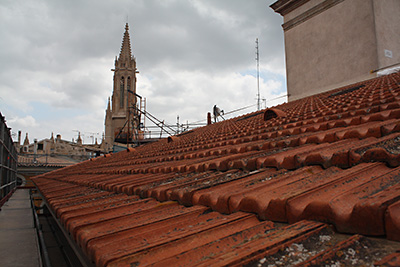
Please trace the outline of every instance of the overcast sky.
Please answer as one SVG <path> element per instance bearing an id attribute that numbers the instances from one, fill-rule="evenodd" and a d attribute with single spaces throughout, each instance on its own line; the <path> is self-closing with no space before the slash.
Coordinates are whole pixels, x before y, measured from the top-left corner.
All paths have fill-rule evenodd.
<path id="1" fill-rule="evenodd" d="M 78 0 L 0 0 L 0 110 L 16 139 L 16 133 L 21 129 L 23 136 L 28 132 L 30 141 L 49 138 L 52 132 L 59 134 L 66 140 L 76 139 L 78 130 L 82 133 L 85 143 L 91 143 L 96 136 L 100 142 L 104 127 L 104 119 L 107 100 L 112 93 L 114 59 L 120 52 L 125 23 L 129 23 L 132 52 L 136 59 L 139 72 L 138 76 L 137 93 L 147 99 L 147 111 L 170 124 L 176 124 L 178 114 L 182 123 L 204 120 L 215 104 L 226 112 L 256 104 L 257 87 L 255 49 L 255 39 L 259 37 L 260 65 L 260 92 L 268 107 L 287 101 L 285 97 L 271 100 L 286 94 L 286 85 L 283 32 L 281 26 L 283 18 L 269 7 L 275 0 L 120 0 L 116 1 Z M 230 116 L 236 116 L 254 111 L 258 108 L 254 106 Z"/>

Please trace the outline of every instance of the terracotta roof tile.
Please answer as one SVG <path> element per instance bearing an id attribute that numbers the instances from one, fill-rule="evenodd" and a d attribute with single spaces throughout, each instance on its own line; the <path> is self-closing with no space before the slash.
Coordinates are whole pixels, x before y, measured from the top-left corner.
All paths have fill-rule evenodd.
<path id="1" fill-rule="evenodd" d="M 392 240 L 400 241 L 400 201 L 397 201 L 389 206 L 386 211 L 384 220 L 385 222 L 385 227 L 386 233 L 388 238 Z"/>
<path id="2" fill-rule="evenodd" d="M 139 263 L 141 265 L 146 265 L 158 263 L 162 259 L 167 259 L 172 256 L 181 254 L 191 250 L 211 243 L 214 241 L 245 231 L 249 232 L 252 230 L 255 235 L 258 231 L 271 229 L 274 226 L 269 222 L 261 222 L 254 216 L 240 214 L 240 217 L 236 216 L 220 222 L 221 224 L 211 228 L 202 231 L 194 235 L 188 235 L 180 239 L 168 242 L 161 245 L 146 249 L 121 258 L 110 263 L 109 266 L 125 266 L 135 262 Z"/>
<path id="3" fill-rule="evenodd" d="M 357 235 L 345 240 L 330 248 L 324 251 L 302 263 L 302 266 L 323 266 L 329 264 L 333 262 L 341 262 L 345 266 L 353 266 L 355 265 L 360 266 L 364 266 L 369 265 L 368 257 L 363 257 L 356 254 L 359 254 L 360 249 L 364 246 L 367 241 L 364 241 L 364 237 L 358 235 Z"/>
<path id="4" fill-rule="evenodd" d="M 400 266 L 400 252 L 395 252 L 397 253 L 393 253 L 387 256 L 381 260 L 374 263 L 374 265 L 379 266 L 390 266 L 394 267 L 396 266 Z"/>
<path id="5" fill-rule="evenodd" d="M 168 140 L 163 140 L 84 162 L 36 177 L 34 181 L 54 215 L 89 259 L 100 266 L 155 265 L 164 266 L 178 262 L 182 265 L 260 265 L 280 262 L 284 265 L 306 264 L 317 265 L 338 262 L 345 264 L 381 263 L 388 266 L 399 261 L 398 250 L 400 246 L 397 242 L 391 243 L 387 239 L 400 241 L 400 73 L 394 73 L 274 107 L 185 132 Z M 388 238 L 376 242 L 359 234 Z M 351 237 L 339 235 L 335 232 L 357 234 Z M 353 251 L 361 252 L 353 256 Z"/>
<path id="6" fill-rule="evenodd" d="M 271 250 L 275 252 L 278 248 L 297 241 L 298 237 L 303 238 L 302 234 L 306 234 L 312 231 L 317 231 L 326 226 L 320 223 L 304 221 L 289 226 L 277 229 L 276 228 L 270 229 L 261 224 L 251 228 L 220 239 L 215 242 L 207 244 L 166 259 L 157 263 L 160 266 L 170 266 L 177 262 L 183 266 L 209 266 L 216 262 L 222 266 L 229 266 L 240 263 L 245 263 L 254 259 L 254 257 L 259 258 L 271 252 Z"/>

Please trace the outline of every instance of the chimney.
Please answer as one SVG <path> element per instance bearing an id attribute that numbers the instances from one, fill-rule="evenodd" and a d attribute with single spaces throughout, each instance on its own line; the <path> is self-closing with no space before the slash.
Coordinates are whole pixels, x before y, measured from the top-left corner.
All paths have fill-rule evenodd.
<path id="1" fill-rule="evenodd" d="M 211 125 L 212 121 L 211 123 L 211 114 L 209 111 L 207 114 L 207 125 Z"/>
<path id="2" fill-rule="evenodd" d="M 22 144 L 21 143 L 21 132 L 19 129 L 18 134 L 18 145 Z"/>
<path id="3" fill-rule="evenodd" d="M 34 161 L 33 161 L 35 164 L 38 163 L 37 160 L 37 150 L 38 144 L 37 139 L 34 139 Z"/>
<path id="4" fill-rule="evenodd" d="M 34 139 L 34 154 L 38 154 L 37 153 L 38 144 L 37 139 Z"/>

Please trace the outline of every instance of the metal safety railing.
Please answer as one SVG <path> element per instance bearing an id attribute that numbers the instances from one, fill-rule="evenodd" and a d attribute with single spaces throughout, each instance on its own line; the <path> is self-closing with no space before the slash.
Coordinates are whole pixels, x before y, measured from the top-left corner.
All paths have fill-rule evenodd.
<path id="1" fill-rule="evenodd" d="M 15 189 L 17 185 L 17 152 L 11 137 L 10 128 L 7 127 L 5 117 L 4 118 L 0 112 L 0 203 L 5 202 L 2 200 L 6 200 Z"/>

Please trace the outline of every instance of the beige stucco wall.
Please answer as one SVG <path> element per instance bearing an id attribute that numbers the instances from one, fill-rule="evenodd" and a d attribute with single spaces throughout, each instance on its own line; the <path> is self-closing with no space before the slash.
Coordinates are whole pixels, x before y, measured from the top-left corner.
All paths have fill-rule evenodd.
<path id="1" fill-rule="evenodd" d="M 326 0 L 309 0 L 309 1 L 297 8 L 292 11 L 284 16 L 284 23 L 285 23 L 290 20 L 307 11 L 313 7 L 325 1 Z"/>
<path id="2" fill-rule="evenodd" d="M 377 41 L 377 49 L 379 65 L 379 68 L 383 68 L 391 65 L 400 63 L 400 0 L 373 0 L 374 6 L 375 22 Z M 385 55 L 385 50 L 391 50 L 392 58 Z"/>
<path id="3" fill-rule="evenodd" d="M 290 94 L 289 101 L 332 89 L 339 86 L 374 77 L 369 71 L 378 68 L 377 45 L 373 7 L 373 0 L 348 0 L 339 3 L 317 15 L 294 27 L 285 31 L 285 40 L 288 92 Z M 311 6 L 322 2 L 317 0 L 312 0 L 307 3 L 307 8 L 311 8 Z"/>

